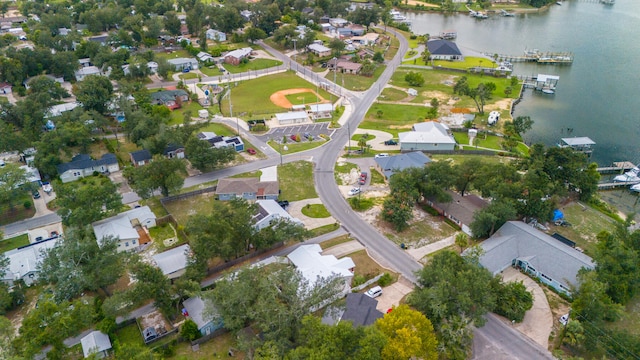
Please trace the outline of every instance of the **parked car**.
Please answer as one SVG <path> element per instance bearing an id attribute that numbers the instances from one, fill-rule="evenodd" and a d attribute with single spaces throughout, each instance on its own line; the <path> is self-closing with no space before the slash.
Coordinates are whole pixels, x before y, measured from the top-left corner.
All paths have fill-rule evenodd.
<path id="1" fill-rule="evenodd" d="M 377 154 L 373 157 L 376 158 L 382 158 L 389 157 L 389 154 L 387 153 L 379 153 L 381 154 Z"/>
<path id="2" fill-rule="evenodd" d="M 40 198 L 40 194 L 38 190 L 37 189 L 33 189 L 35 190 L 32 190 L 32 194 L 34 199 L 38 199 Z"/>
<path id="3" fill-rule="evenodd" d="M 59 235 L 57 231 L 51 231 L 50 234 L 50 238 L 57 238 Z"/>
<path id="4" fill-rule="evenodd" d="M 250 155 L 254 155 L 256 154 L 256 150 L 252 148 L 248 148 L 247 151 Z"/>
<path id="5" fill-rule="evenodd" d="M 278 203 L 282 208 L 286 210 L 289 205 L 289 201 L 287 200 L 279 200 Z"/>
<path id="6" fill-rule="evenodd" d="M 297 141 L 297 136 L 294 134 L 293 133 L 290 137 L 291 140 L 296 141 Z"/>
<path id="7" fill-rule="evenodd" d="M 563 315 L 559 318 L 559 322 L 563 325 L 566 326 L 568 322 L 569 318 L 569 314 L 568 313 L 564 315 Z"/>
<path id="8" fill-rule="evenodd" d="M 348 194 L 349 196 L 353 196 L 358 194 L 361 193 L 361 188 L 359 187 L 355 187 L 350 190 L 349 190 Z"/>
<path id="9" fill-rule="evenodd" d="M 372 298 L 375 298 L 381 295 L 382 295 L 383 290 L 382 289 L 380 286 L 376 286 L 372 288 L 365 292 L 365 296 L 366 295 Z"/>
<path id="10" fill-rule="evenodd" d="M 309 132 L 305 132 L 303 135 L 305 139 L 309 139 L 309 138 L 311 135 Z"/>
<path id="11" fill-rule="evenodd" d="M 189 73 L 190 71 L 190 69 L 189 68 L 185 68 L 181 71 L 184 73 Z"/>
<path id="12" fill-rule="evenodd" d="M 387 140 L 383 143 L 386 145 L 397 145 L 397 142 L 395 140 L 389 139 L 391 140 Z"/>
<path id="13" fill-rule="evenodd" d="M 359 179 L 359 183 L 360 185 L 364 185 L 366 183 L 367 177 L 368 176 L 366 172 L 362 172 Z"/>
<path id="14" fill-rule="evenodd" d="M 50 183 L 48 182 L 43 182 L 42 185 L 43 191 L 48 194 L 52 192 L 52 187 Z"/>

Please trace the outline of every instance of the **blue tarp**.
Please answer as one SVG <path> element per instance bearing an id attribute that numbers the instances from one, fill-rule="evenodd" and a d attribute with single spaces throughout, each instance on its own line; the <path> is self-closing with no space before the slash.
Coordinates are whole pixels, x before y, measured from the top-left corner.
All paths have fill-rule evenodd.
<path id="1" fill-rule="evenodd" d="M 555 209 L 553 213 L 553 220 L 554 222 L 558 220 L 560 220 L 564 218 L 564 214 L 559 209 Z"/>

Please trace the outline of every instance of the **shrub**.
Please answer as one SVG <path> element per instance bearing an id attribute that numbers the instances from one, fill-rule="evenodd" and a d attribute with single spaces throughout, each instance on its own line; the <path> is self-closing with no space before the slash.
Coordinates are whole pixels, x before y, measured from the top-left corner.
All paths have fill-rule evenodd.
<path id="1" fill-rule="evenodd" d="M 518 282 L 512 282 L 502 285 L 498 291 L 498 298 L 496 302 L 496 307 L 495 312 L 517 322 L 521 322 L 522 321 L 527 310 L 531 309 L 533 305 L 533 295 L 527 290 L 522 281 Z"/>
<path id="2" fill-rule="evenodd" d="M 356 287 L 365 283 L 366 282 L 366 278 L 362 275 L 356 275 L 353 277 L 352 286 L 352 287 Z"/>
<path id="3" fill-rule="evenodd" d="M 385 273 L 378 281 L 379 286 L 383 287 L 387 286 L 393 282 L 393 278 L 392 277 L 389 273 Z"/>
<path id="4" fill-rule="evenodd" d="M 187 319 L 183 324 L 180 330 L 180 335 L 184 338 L 190 341 L 196 340 L 197 339 L 201 337 L 201 334 L 196 323 L 192 320 L 191 319 Z"/>
<path id="5" fill-rule="evenodd" d="M 33 203 L 29 200 L 26 200 L 23 204 L 24 208 L 28 210 L 29 209 L 31 208 L 32 204 Z"/>

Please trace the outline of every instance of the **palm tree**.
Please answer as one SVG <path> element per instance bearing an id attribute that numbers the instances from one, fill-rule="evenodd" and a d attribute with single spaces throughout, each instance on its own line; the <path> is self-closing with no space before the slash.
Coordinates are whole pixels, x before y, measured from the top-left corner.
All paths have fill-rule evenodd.
<path id="1" fill-rule="evenodd" d="M 363 135 L 358 141 L 358 146 L 360 147 L 361 151 L 362 152 L 366 151 L 364 150 L 367 146 L 367 136 Z"/>

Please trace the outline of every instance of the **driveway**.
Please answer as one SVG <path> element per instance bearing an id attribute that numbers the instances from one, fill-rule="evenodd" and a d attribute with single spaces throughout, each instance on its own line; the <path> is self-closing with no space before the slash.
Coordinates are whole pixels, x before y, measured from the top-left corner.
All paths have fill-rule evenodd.
<path id="1" fill-rule="evenodd" d="M 356 240 L 352 240 L 341 244 L 336 245 L 324 250 L 322 253 L 324 255 L 332 255 L 336 257 L 336 258 L 340 258 L 357 251 L 365 249 L 363 248 L 365 247 Z"/>
<path id="2" fill-rule="evenodd" d="M 354 134 L 364 134 L 366 133 L 375 136 L 375 138 L 371 140 L 367 141 L 367 145 L 371 146 L 371 149 L 378 151 L 382 151 L 389 150 L 387 151 L 396 150 L 400 150 L 400 145 L 385 145 L 384 142 L 393 138 L 393 135 L 387 132 L 377 130 L 365 129 L 359 128 L 355 130 Z M 357 146 L 357 141 L 351 139 L 351 146 Z"/>
<path id="3" fill-rule="evenodd" d="M 39 188 L 40 198 L 36 199 L 33 199 L 36 212 L 34 216 L 35 217 L 39 217 L 53 213 L 53 211 L 48 209 L 46 204 L 48 201 L 47 197 L 51 197 Z"/>
<path id="4" fill-rule="evenodd" d="M 524 334 L 545 348 L 548 348 L 548 341 L 553 325 L 553 316 L 546 296 L 541 286 L 529 277 L 523 274 L 516 269 L 509 267 L 502 272 L 504 282 L 518 281 L 522 280 L 527 289 L 533 294 L 533 306 L 530 310 L 526 312 L 523 322 L 512 325 L 515 329 Z"/>
<path id="5" fill-rule="evenodd" d="M 398 306 L 403 298 L 408 294 L 413 291 L 413 286 L 407 281 L 401 277 L 398 281 L 388 286 L 383 288 L 383 294 L 377 298 L 378 303 L 376 307 L 378 311 L 385 313 L 394 306 Z"/>

